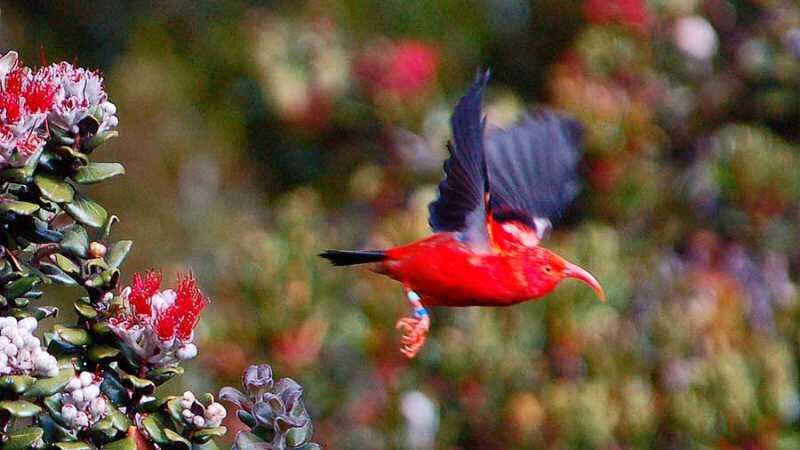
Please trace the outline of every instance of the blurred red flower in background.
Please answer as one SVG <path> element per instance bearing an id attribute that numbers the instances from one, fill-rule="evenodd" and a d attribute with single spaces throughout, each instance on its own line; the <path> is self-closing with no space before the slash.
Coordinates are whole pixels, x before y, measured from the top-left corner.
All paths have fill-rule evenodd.
<path id="1" fill-rule="evenodd" d="M 407 40 L 396 42 L 384 41 L 370 46 L 357 58 L 355 66 L 355 74 L 365 82 L 367 88 L 373 95 L 378 96 L 387 94 L 404 99 L 417 95 L 431 86 L 435 81 L 440 60 L 440 54 L 437 48 L 424 42 L 413 40 Z"/>
<path id="2" fill-rule="evenodd" d="M 627 26 L 642 31 L 647 27 L 649 19 L 647 7 L 644 0 L 586 0 L 583 5 L 583 10 L 586 20 L 593 23 L 602 24 L 616 23 Z"/>

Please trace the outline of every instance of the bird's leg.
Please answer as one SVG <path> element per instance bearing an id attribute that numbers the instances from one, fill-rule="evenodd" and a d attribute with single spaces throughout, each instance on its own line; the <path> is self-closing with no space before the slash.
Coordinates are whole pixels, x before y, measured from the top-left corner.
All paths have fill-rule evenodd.
<path id="1" fill-rule="evenodd" d="M 408 358 L 414 358 L 415 356 L 425 343 L 430 326 L 430 318 L 428 312 L 421 302 L 421 297 L 414 291 L 405 287 L 405 293 L 407 298 L 411 304 L 413 312 L 413 317 L 408 317 L 400 319 L 396 324 L 396 328 L 401 331 L 401 346 L 400 351 Z"/>

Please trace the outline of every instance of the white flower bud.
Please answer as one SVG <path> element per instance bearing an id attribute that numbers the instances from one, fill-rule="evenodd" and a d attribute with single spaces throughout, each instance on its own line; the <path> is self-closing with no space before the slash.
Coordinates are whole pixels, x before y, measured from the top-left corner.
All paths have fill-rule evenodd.
<path id="1" fill-rule="evenodd" d="M 107 411 L 107 404 L 105 398 L 101 397 L 97 397 L 91 402 L 90 407 L 90 412 L 93 417 L 97 418 L 101 417 L 105 415 Z"/>
<path id="2" fill-rule="evenodd" d="M 190 420 L 194 415 L 191 411 L 191 410 L 187 408 L 188 409 L 183 409 L 181 413 L 183 417 Z"/>
<path id="3" fill-rule="evenodd" d="M 7 336 L 3 335 L 4 336 L 0 336 L 0 348 L 1 348 L 11 343 L 11 341 Z"/>
<path id="4" fill-rule="evenodd" d="M 91 384 L 91 385 L 84 387 L 82 390 L 85 401 L 92 401 L 99 397 L 100 391 L 99 387 L 95 384 Z"/>
<path id="5" fill-rule="evenodd" d="M 205 423 L 205 419 L 203 417 L 199 416 L 194 416 L 193 420 L 192 418 L 192 423 L 195 427 L 200 428 L 204 427 Z"/>
<path id="6" fill-rule="evenodd" d="M 65 404 L 61 410 L 61 414 L 64 419 L 67 423 L 73 423 L 74 420 L 79 410 L 72 404 Z"/>
<path id="7" fill-rule="evenodd" d="M 89 424 L 89 418 L 87 414 L 85 412 L 79 411 L 76 416 L 74 422 L 77 427 L 84 428 L 88 426 Z"/>
<path id="8" fill-rule="evenodd" d="M 6 367 L 8 363 L 8 356 L 4 353 L 0 353 L 0 367 Z"/>
<path id="9" fill-rule="evenodd" d="M 74 391 L 70 394 L 73 401 L 78 404 L 84 402 L 84 396 L 83 391 L 79 389 Z"/>
<path id="10" fill-rule="evenodd" d="M 191 402 L 195 401 L 196 399 L 195 395 L 190 391 L 185 391 L 183 395 L 183 399 L 187 400 Z"/>
<path id="11" fill-rule="evenodd" d="M 35 352 L 34 360 L 33 364 L 35 369 L 39 375 L 47 377 L 52 377 L 58 374 L 58 364 L 56 358 L 45 352 L 39 351 L 41 352 Z"/>
<path id="12" fill-rule="evenodd" d="M 176 355 L 180 360 L 185 360 L 193 358 L 197 356 L 198 352 L 197 348 L 193 343 L 189 343 L 183 345 L 177 350 Z"/>
<path id="13" fill-rule="evenodd" d="M 93 383 L 94 379 L 94 375 L 92 373 L 84 371 L 80 375 L 80 381 L 82 385 L 84 387 L 89 385 Z"/>
<path id="14" fill-rule="evenodd" d="M 114 103 L 107 101 L 101 104 L 103 110 L 106 114 L 113 115 L 116 113 L 117 109 Z"/>
<path id="15" fill-rule="evenodd" d="M 19 321 L 17 325 L 18 328 L 25 330 L 30 333 L 37 329 L 38 323 L 36 319 L 32 317 L 28 317 Z"/>
<path id="16" fill-rule="evenodd" d="M 224 418 L 227 414 L 226 410 L 220 403 L 214 402 L 209 405 L 206 410 L 206 418 Z"/>
<path id="17" fill-rule="evenodd" d="M 72 378 L 66 387 L 66 390 L 70 392 L 75 391 L 81 388 L 81 382 L 78 376 Z"/>
<path id="18" fill-rule="evenodd" d="M 25 340 L 22 335 L 18 334 L 17 335 L 13 337 L 12 342 L 18 349 L 24 348 L 25 346 Z"/>
<path id="19" fill-rule="evenodd" d="M 18 348 L 13 344 L 8 344 L 3 348 L 3 352 L 7 355 L 12 357 L 17 355 L 18 351 Z"/>
<path id="20" fill-rule="evenodd" d="M 24 341 L 25 347 L 31 350 L 40 348 L 41 344 L 40 340 L 36 337 L 31 335 L 24 337 Z"/>

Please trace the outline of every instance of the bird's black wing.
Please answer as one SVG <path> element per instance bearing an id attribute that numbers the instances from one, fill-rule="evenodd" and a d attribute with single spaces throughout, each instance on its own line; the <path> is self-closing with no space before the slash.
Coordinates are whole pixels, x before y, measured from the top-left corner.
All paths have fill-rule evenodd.
<path id="1" fill-rule="evenodd" d="M 513 127 L 506 131 L 498 131 L 487 138 L 485 155 L 490 185 L 490 208 L 493 218 L 500 222 L 513 219 L 524 223 L 534 228 L 541 239 L 549 229 L 550 223 L 559 217 L 578 193 L 580 187 L 578 169 L 580 158 L 579 148 L 583 130 L 576 120 L 551 111 L 540 111 L 532 114 L 527 114 Z"/>
<path id="2" fill-rule="evenodd" d="M 451 118 L 453 141 L 448 146 L 450 157 L 444 164 L 445 177 L 439 185 L 439 197 L 429 205 L 429 224 L 435 232 L 447 231 L 460 232 L 465 241 L 476 244 L 488 242 L 486 219 L 487 169 L 484 153 L 484 137 L 485 119 L 482 115 L 481 104 L 484 91 L 489 78 L 489 72 L 479 72 L 474 83 L 458 103 Z"/>

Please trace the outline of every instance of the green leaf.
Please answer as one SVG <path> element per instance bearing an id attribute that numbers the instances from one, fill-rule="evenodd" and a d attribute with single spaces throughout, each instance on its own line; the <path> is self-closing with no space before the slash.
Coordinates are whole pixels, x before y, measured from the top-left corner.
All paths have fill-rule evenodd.
<path id="1" fill-rule="evenodd" d="M 75 375 L 75 371 L 71 367 L 66 369 L 62 369 L 55 377 L 39 379 L 25 392 L 25 396 L 30 397 L 42 397 L 49 396 L 61 391 L 70 381 Z"/>
<path id="2" fill-rule="evenodd" d="M 54 418 L 47 414 L 39 415 L 39 424 L 44 430 L 44 439 L 48 442 L 72 442 L 76 440 L 76 438 L 71 431 L 58 424 Z M 54 401 L 60 406 L 60 401 L 56 399 Z M 52 415 L 52 408 L 48 407 L 48 410 L 50 410 Z"/>
<path id="3" fill-rule="evenodd" d="M 114 243 L 107 252 L 106 259 L 110 268 L 118 268 L 126 258 L 132 247 L 133 242 L 129 240 L 122 240 Z"/>
<path id="4" fill-rule="evenodd" d="M 130 395 L 128 391 L 121 383 L 116 373 L 111 370 L 106 370 L 103 375 L 103 380 L 101 384 L 101 390 L 113 403 L 118 405 L 127 404 L 130 400 Z"/>
<path id="5" fill-rule="evenodd" d="M 193 435 L 192 439 L 198 442 L 203 443 L 214 437 L 219 437 L 224 436 L 228 428 L 220 426 L 221 427 L 205 428 L 200 430 Z"/>
<path id="6" fill-rule="evenodd" d="M 88 235 L 86 231 L 83 227 L 75 225 L 65 232 L 61 242 L 61 246 L 64 251 L 74 256 L 85 258 L 87 254 L 89 243 Z"/>
<path id="7" fill-rule="evenodd" d="M 106 131 L 95 134 L 84 146 L 91 150 L 95 149 L 109 140 L 119 135 L 118 131 L 114 130 L 109 130 L 111 131 Z"/>
<path id="8" fill-rule="evenodd" d="M 115 408 L 111 407 L 111 411 L 108 417 L 110 417 L 113 427 L 119 431 L 124 431 L 128 429 L 132 424 L 129 418 L 124 414 Z"/>
<path id="9" fill-rule="evenodd" d="M 322 450 L 322 448 L 319 444 L 315 443 L 307 443 L 302 446 L 297 448 L 296 450 Z"/>
<path id="10" fill-rule="evenodd" d="M 263 440 L 253 433 L 244 431 L 241 431 L 236 437 L 235 444 L 239 450 L 261 450 L 267 442 Z"/>
<path id="11" fill-rule="evenodd" d="M 127 388 L 146 395 L 151 395 L 155 390 L 155 386 L 153 382 L 149 380 L 125 373 L 123 373 L 121 377 L 122 384 Z"/>
<path id="12" fill-rule="evenodd" d="M 36 382 L 36 378 L 26 375 L 8 375 L 0 377 L 0 389 L 9 390 L 17 394 L 21 394 L 25 392 Z"/>
<path id="13" fill-rule="evenodd" d="M 100 182 L 118 175 L 121 175 L 125 173 L 125 168 L 120 163 L 89 163 L 89 164 L 78 169 L 72 177 L 77 183 L 84 184 L 92 184 Z"/>
<path id="14" fill-rule="evenodd" d="M 147 373 L 146 378 L 150 380 L 158 386 L 168 381 L 176 376 L 184 373 L 184 369 L 179 366 L 175 367 L 165 367 L 151 370 Z"/>
<path id="15" fill-rule="evenodd" d="M 6 297 L 12 299 L 22 296 L 29 291 L 41 281 L 40 277 L 32 276 L 28 276 L 15 281 L 9 285 L 6 289 Z"/>
<path id="16" fill-rule="evenodd" d="M 112 442 L 103 446 L 103 450 L 137 450 L 136 442 L 130 437 L 126 437 L 126 438 Z"/>
<path id="17" fill-rule="evenodd" d="M 28 184 L 31 180 L 33 173 L 33 169 L 29 168 L 11 168 L 0 171 L 0 179 L 11 182 L 21 184 Z"/>
<path id="18" fill-rule="evenodd" d="M 83 301 L 79 300 L 74 303 L 74 308 L 79 315 L 87 319 L 95 319 L 98 314 L 97 310 L 91 305 Z"/>
<path id="19" fill-rule="evenodd" d="M 108 218 L 108 214 L 103 207 L 89 198 L 77 195 L 71 203 L 66 204 L 64 207 L 65 211 L 74 219 L 82 224 L 95 228 L 101 228 Z"/>
<path id="20" fill-rule="evenodd" d="M 291 428 L 286 434 L 286 440 L 287 444 L 291 447 L 299 446 L 305 443 L 310 439 L 313 432 L 312 423 L 309 419 L 304 426 L 295 428 Z"/>
<path id="21" fill-rule="evenodd" d="M 0 410 L 6 411 L 16 418 L 27 418 L 32 417 L 41 412 L 41 407 L 35 404 L 25 400 L 17 400 L 15 401 L 0 401 Z"/>
<path id="22" fill-rule="evenodd" d="M 80 267 L 74 262 L 65 256 L 59 253 L 53 255 L 56 265 L 60 268 L 65 272 L 71 274 L 80 274 Z"/>
<path id="23" fill-rule="evenodd" d="M 91 340 L 91 338 L 86 330 L 76 327 L 66 327 L 59 325 L 55 325 L 54 329 L 56 336 L 65 342 L 75 346 L 86 346 Z"/>
<path id="24" fill-rule="evenodd" d="M 42 273 L 47 275 L 48 279 L 62 285 L 68 286 L 72 286 L 77 285 L 77 282 L 70 276 L 57 266 L 53 264 L 47 263 L 41 263 L 39 267 Z"/>
<path id="25" fill-rule="evenodd" d="M 91 446 L 84 442 L 58 442 L 53 445 L 60 450 L 91 450 Z"/>
<path id="26" fill-rule="evenodd" d="M 154 443 L 161 445 L 168 445 L 170 441 L 165 433 L 166 429 L 167 431 L 165 418 L 160 414 L 157 413 L 146 416 L 141 422 L 142 427 L 146 433 Z"/>
<path id="27" fill-rule="evenodd" d="M 168 428 L 164 428 L 163 431 L 168 441 L 177 447 L 180 448 L 190 449 L 192 445 L 188 440 L 181 435 L 174 431 Z"/>
<path id="28" fill-rule="evenodd" d="M 108 345 L 97 345 L 90 348 L 87 355 L 90 361 L 95 362 L 99 362 L 99 361 L 113 358 L 120 354 L 120 349 L 112 347 Z"/>
<path id="29" fill-rule="evenodd" d="M 22 201 L 12 200 L 3 200 L 0 204 L 0 212 L 12 212 L 24 216 L 29 216 L 39 210 L 39 205 L 32 203 Z"/>
<path id="30" fill-rule="evenodd" d="M 67 203 L 72 201 L 75 193 L 74 189 L 70 184 L 51 175 L 46 175 L 40 174 L 35 176 L 34 177 L 34 182 L 41 192 L 43 197 L 55 203 Z"/>
<path id="31" fill-rule="evenodd" d="M 180 404 L 181 397 L 172 397 L 167 403 L 167 409 L 174 420 L 180 423 L 184 423 L 184 419 L 182 415 L 182 408 Z"/>
<path id="32" fill-rule="evenodd" d="M 8 441 L 3 448 L 6 450 L 24 450 L 32 448 L 37 448 L 43 445 L 42 437 L 44 433 L 44 429 L 37 427 L 30 427 L 22 430 L 11 433 Z"/>
<path id="33" fill-rule="evenodd" d="M 219 448 L 213 440 L 210 440 L 204 443 L 194 443 L 192 447 L 192 450 L 219 450 Z"/>
<path id="34" fill-rule="evenodd" d="M 91 429 L 96 440 L 104 441 L 108 441 L 112 439 L 117 435 L 119 431 L 115 428 L 111 416 L 107 416 L 93 425 L 92 425 Z"/>

